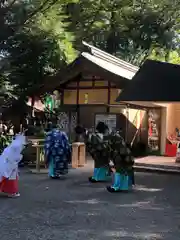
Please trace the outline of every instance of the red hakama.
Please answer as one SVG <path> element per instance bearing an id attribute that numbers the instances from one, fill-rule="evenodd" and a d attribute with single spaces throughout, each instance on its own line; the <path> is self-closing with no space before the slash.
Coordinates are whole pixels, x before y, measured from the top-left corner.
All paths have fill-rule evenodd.
<path id="1" fill-rule="evenodd" d="M 18 177 L 15 178 L 17 179 L 8 179 L 4 177 L 3 178 L 0 184 L 0 192 L 10 194 L 14 194 L 18 193 Z"/>
<path id="2" fill-rule="evenodd" d="M 21 134 L 22 135 L 17 135 L 15 140 L 13 140 L 11 144 L 6 148 L 5 148 L 3 152 L 0 156 L 0 192 L 3 193 L 8 194 L 6 195 L 11 196 L 15 197 L 20 196 L 19 192 L 18 191 L 18 164 L 21 160 L 22 159 L 22 155 L 21 153 L 24 147 L 25 141 L 25 136 Z"/>

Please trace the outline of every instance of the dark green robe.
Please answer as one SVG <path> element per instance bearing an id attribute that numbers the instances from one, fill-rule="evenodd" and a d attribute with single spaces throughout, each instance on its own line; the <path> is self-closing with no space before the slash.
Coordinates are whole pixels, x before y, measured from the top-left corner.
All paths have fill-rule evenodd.
<path id="1" fill-rule="evenodd" d="M 97 132 L 90 134 L 87 135 L 86 139 L 86 143 L 87 149 L 89 153 L 94 160 L 95 164 L 95 168 L 99 168 L 107 166 L 109 166 L 109 156 L 110 158 L 109 146 L 108 142 L 103 134 L 101 134 Z"/>
<path id="2" fill-rule="evenodd" d="M 111 133 L 108 138 L 109 138 L 108 142 L 109 144 L 110 152 L 111 156 L 110 157 L 114 164 L 114 166 L 116 170 L 116 172 L 124 174 L 132 175 L 133 169 L 134 159 L 131 153 L 131 149 L 128 146 L 124 140 L 118 132 L 115 133 Z"/>

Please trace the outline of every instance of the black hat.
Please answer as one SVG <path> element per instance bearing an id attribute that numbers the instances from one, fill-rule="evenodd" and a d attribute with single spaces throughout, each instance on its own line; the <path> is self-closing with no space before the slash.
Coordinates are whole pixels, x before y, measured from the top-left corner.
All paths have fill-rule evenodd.
<path id="1" fill-rule="evenodd" d="M 85 132 L 85 128 L 80 125 L 77 125 L 74 130 L 75 130 L 75 133 L 78 134 L 83 134 Z"/>
<path id="2" fill-rule="evenodd" d="M 103 133 L 101 134 L 105 133 L 105 131 L 109 129 L 107 125 L 103 122 L 98 122 L 97 127 L 96 125 L 96 129 L 99 133 Z"/>

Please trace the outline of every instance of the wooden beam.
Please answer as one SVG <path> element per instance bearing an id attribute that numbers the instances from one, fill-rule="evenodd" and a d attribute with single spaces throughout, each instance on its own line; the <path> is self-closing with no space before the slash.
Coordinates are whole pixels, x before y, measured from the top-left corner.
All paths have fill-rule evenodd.
<path id="1" fill-rule="evenodd" d="M 82 78 L 81 81 L 86 82 L 90 82 L 94 80 L 95 81 L 102 82 L 106 80 L 102 79 L 95 79 L 93 75 L 92 74 L 92 79 L 88 79 Z"/>
<path id="2" fill-rule="evenodd" d="M 59 92 L 61 92 L 61 107 L 64 103 L 64 89 L 63 89 Z"/>
<path id="3" fill-rule="evenodd" d="M 95 85 L 95 78 L 93 76 L 92 81 L 92 86 L 94 89 Z"/>
<path id="4" fill-rule="evenodd" d="M 79 91 L 80 85 L 79 87 L 80 83 L 79 85 L 80 81 L 80 79 L 78 79 L 77 82 L 77 92 L 76 97 L 77 109 L 76 107 L 77 113 L 77 124 L 81 123 L 80 122 L 80 113 L 79 110 L 80 112 L 79 105 Z M 82 75 L 81 76 L 82 78 Z"/>
<path id="5" fill-rule="evenodd" d="M 107 101 L 108 105 L 109 105 L 110 105 L 111 91 L 111 84 L 109 80 L 108 82 L 108 97 L 107 95 L 108 99 L 108 103 Z M 108 106 L 107 107 L 107 113 L 111 112 L 110 111 L 110 107 Z"/>
<path id="6" fill-rule="evenodd" d="M 93 89 L 91 90 L 97 89 L 102 90 L 100 89 L 104 90 L 108 90 L 109 88 L 109 86 L 93 86 L 95 87 L 91 86 L 93 87 L 89 86 L 79 86 L 79 88 L 77 89 L 82 90 L 80 89 L 85 90 L 89 90 Z M 78 88 L 76 87 L 68 87 L 68 86 L 64 89 L 69 90 L 75 90 Z M 113 86 L 115 87 L 111 87 L 111 89 L 117 89 L 117 87 Z"/>

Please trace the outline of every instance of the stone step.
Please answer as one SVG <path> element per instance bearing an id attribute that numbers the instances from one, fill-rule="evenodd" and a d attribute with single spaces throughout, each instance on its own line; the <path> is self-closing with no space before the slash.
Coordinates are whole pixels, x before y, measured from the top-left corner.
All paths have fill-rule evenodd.
<path id="1" fill-rule="evenodd" d="M 137 172 L 150 172 L 154 173 L 169 174 L 176 174 L 180 175 L 180 169 L 178 169 L 170 168 L 170 165 L 169 168 L 165 168 L 161 167 L 163 166 L 159 167 L 152 165 L 154 166 L 150 166 L 150 163 L 147 167 L 147 164 L 146 166 L 136 165 L 135 163 L 134 170 Z"/>
<path id="2" fill-rule="evenodd" d="M 135 162 L 135 166 L 146 167 L 155 168 L 153 167 L 167 170 L 176 170 L 180 171 L 180 166 L 174 165 L 159 164 L 158 163 L 156 164 L 147 163 L 141 162 L 143 163 L 138 162 Z"/>

